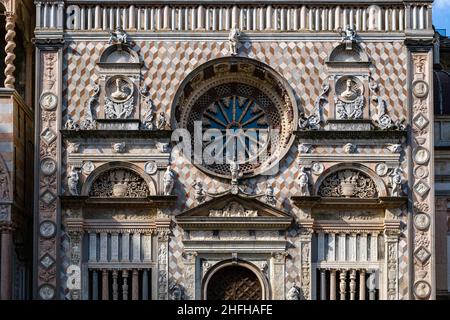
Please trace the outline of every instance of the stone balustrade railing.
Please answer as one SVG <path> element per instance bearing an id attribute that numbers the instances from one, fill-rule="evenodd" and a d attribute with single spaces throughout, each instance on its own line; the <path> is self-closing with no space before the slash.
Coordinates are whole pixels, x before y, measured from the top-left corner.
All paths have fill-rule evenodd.
<path id="1" fill-rule="evenodd" d="M 330 32 L 343 29 L 348 25 L 353 26 L 358 32 L 404 32 L 410 30 L 432 30 L 431 7 L 430 2 L 420 3 L 405 3 L 401 2 L 371 5 L 366 3 L 361 5 L 349 4 L 285 4 L 281 5 L 262 3 L 236 5 L 219 3 L 191 4 L 178 3 L 172 4 L 108 4 L 76 4 L 57 2 L 36 2 L 36 30 L 55 29 L 63 29 L 74 31 L 103 31 L 119 28 L 131 31 L 171 31 L 182 32 L 205 31 L 226 31 L 235 26 L 244 31 L 258 32 L 262 31 L 279 32 Z"/>

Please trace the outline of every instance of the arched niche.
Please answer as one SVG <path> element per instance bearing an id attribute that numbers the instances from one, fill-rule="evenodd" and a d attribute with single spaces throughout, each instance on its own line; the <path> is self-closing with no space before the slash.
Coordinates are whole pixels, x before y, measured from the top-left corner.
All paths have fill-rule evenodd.
<path id="1" fill-rule="evenodd" d="M 202 280 L 202 300 L 208 300 L 208 287 L 211 283 L 211 280 L 221 272 L 225 270 L 230 267 L 237 267 L 246 269 L 250 271 L 257 278 L 262 291 L 261 296 L 261 300 L 267 300 L 271 299 L 270 288 L 267 278 L 262 274 L 259 268 L 252 263 L 242 260 L 225 260 L 218 263 L 211 268 L 205 275 Z"/>
<path id="2" fill-rule="evenodd" d="M 100 64 L 110 64 L 112 68 L 113 64 L 140 64 L 140 59 L 137 53 L 133 50 L 127 45 L 121 44 L 115 44 L 106 48 L 102 54 L 100 58 Z"/>
<path id="3" fill-rule="evenodd" d="M 346 45 L 343 43 L 333 49 L 333 50 L 329 56 L 327 63 L 329 64 L 338 63 L 369 63 L 369 57 L 359 44 L 355 43 L 352 44 L 352 49 L 350 50 L 346 49 Z"/>
<path id="4" fill-rule="evenodd" d="M 93 186 L 97 186 L 96 183 L 102 183 L 101 178 L 103 181 L 107 180 L 107 175 L 115 176 L 117 180 L 113 182 L 117 185 L 122 183 L 122 187 L 118 187 L 119 191 L 122 188 L 124 193 L 122 197 L 138 198 L 152 195 L 156 195 L 156 184 L 153 179 L 144 172 L 145 171 L 133 164 L 125 162 L 109 162 L 95 169 L 87 178 L 82 187 L 81 194 L 83 196 L 96 197 L 109 197 L 109 193 L 114 191 L 107 188 L 114 188 L 114 185 L 104 184 L 103 182 L 103 191 L 105 195 L 99 195 L 98 192 L 93 190 Z M 126 188 L 126 183 L 133 183 L 134 192 L 130 193 Z"/>
<path id="5" fill-rule="evenodd" d="M 384 197 L 388 196 L 387 190 L 385 185 L 382 179 L 373 171 L 369 168 L 363 165 L 356 163 L 342 163 L 331 167 L 323 172 L 316 182 L 313 188 L 313 195 L 317 196 L 321 196 L 321 187 L 323 187 L 324 182 L 328 180 L 334 176 L 338 173 L 342 173 L 341 177 L 342 176 L 348 177 L 349 175 L 343 173 L 347 171 L 353 172 L 360 173 L 360 178 L 366 178 L 371 180 L 366 183 L 372 183 L 376 189 L 376 195 L 367 197 L 370 198 Z"/>

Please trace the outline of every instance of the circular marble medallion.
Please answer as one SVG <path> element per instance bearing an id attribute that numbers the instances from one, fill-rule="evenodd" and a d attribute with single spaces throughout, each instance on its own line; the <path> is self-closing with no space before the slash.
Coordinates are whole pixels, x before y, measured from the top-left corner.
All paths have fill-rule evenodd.
<path id="1" fill-rule="evenodd" d="M 417 297 L 421 299 L 424 299 L 429 297 L 431 293 L 431 288 L 428 282 L 422 280 L 417 282 L 416 283 L 414 286 L 414 292 Z"/>
<path id="2" fill-rule="evenodd" d="M 54 110 L 57 106 L 58 101 L 58 97 L 54 94 L 50 92 L 45 92 L 47 93 L 43 93 L 40 100 L 40 105 L 42 109 L 49 111 Z"/>
<path id="3" fill-rule="evenodd" d="M 427 177 L 429 173 L 427 167 L 423 166 L 419 166 L 414 169 L 414 176 L 419 179 L 422 179 Z"/>
<path id="4" fill-rule="evenodd" d="M 41 165 L 40 166 L 41 170 L 44 175 L 51 175 L 56 172 L 57 167 L 56 163 L 53 159 L 49 158 L 46 158 L 41 161 Z"/>
<path id="5" fill-rule="evenodd" d="M 150 175 L 156 173 L 157 169 L 157 165 L 154 161 L 150 161 L 146 163 L 145 162 L 144 168 L 145 172 Z"/>
<path id="6" fill-rule="evenodd" d="M 418 98 L 423 98 L 427 96 L 429 91 L 429 87 L 427 83 L 423 80 L 417 80 L 413 82 L 412 86 L 413 90 L 413 94 Z"/>
<path id="7" fill-rule="evenodd" d="M 47 285 L 42 285 L 39 289 L 39 296 L 44 300 L 50 300 L 54 298 L 55 294 L 55 290 L 53 286 L 49 285 L 45 284 Z"/>
<path id="8" fill-rule="evenodd" d="M 87 161 L 83 163 L 82 168 L 82 172 L 87 175 L 89 175 L 93 170 L 94 172 L 95 167 L 94 163 L 91 161 Z"/>
<path id="9" fill-rule="evenodd" d="M 387 174 L 388 170 L 388 168 L 386 164 L 384 163 L 378 163 L 375 168 L 376 173 L 380 176 L 385 176 Z"/>
<path id="10" fill-rule="evenodd" d="M 320 175 L 324 170 L 324 165 L 321 163 L 316 162 L 312 164 L 311 169 L 312 173 L 316 175 Z"/>
<path id="11" fill-rule="evenodd" d="M 424 230 L 428 228 L 430 224 L 430 218 L 427 214 L 420 212 L 414 216 L 414 224 L 418 230 Z"/>
<path id="12" fill-rule="evenodd" d="M 46 238 L 50 238 L 54 236 L 56 232 L 56 228 L 55 224 L 51 221 L 43 221 L 40 225 L 39 229 L 41 236 Z"/>
<path id="13" fill-rule="evenodd" d="M 418 164 L 425 164 L 429 161 L 430 155 L 428 150 L 422 147 L 419 147 L 415 149 L 413 153 L 413 157 L 414 161 Z"/>

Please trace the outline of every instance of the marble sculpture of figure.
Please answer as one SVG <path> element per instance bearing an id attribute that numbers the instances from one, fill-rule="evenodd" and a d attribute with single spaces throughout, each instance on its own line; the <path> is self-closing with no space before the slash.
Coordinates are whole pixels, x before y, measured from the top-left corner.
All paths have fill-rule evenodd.
<path id="1" fill-rule="evenodd" d="M 391 196 L 401 196 L 402 194 L 402 169 L 399 167 L 398 167 L 394 169 L 392 174 L 391 181 L 392 187 Z"/>
<path id="2" fill-rule="evenodd" d="M 299 182 L 300 190 L 300 195 L 303 196 L 310 196 L 309 185 L 309 179 L 308 175 L 305 170 L 305 167 L 302 167 L 300 170 Z"/>
<path id="3" fill-rule="evenodd" d="M 170 168 L 170 166 L 168 166 L 164 174 L 163 179 L 163 183 L 164 195 L 171 195 L 174 185 L 175 181 L 175 177 L 174 173 Z"/>
<path id="4" fill-rule="evenodd" d="M 237 47 L 240 40 L 240 36 L 241 36 L 239 29 L 237 27 L 233 27 L 230 31 L 228 38 L 229 42 L 230 50 L 232 55 L 237 55 Z"/>
<path id="5" fill-rule="evenodd" d="M 79 175 L 79 171 L 74 168 L 72 168 L 68 175 L 68 186 L 70 194 L 74 196 L 78 196 L 78 189 Z"/>

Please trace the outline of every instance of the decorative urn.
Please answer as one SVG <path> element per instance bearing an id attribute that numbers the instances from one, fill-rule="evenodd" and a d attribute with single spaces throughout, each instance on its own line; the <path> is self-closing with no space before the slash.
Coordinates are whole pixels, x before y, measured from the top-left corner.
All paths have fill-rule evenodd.
<path id="1" fill-rule="evenodd" d="M 342 195 L 348 198 L 353 196 L 355 192 L 355 183 L 353 182 L 343 182 L 345 181 L 341 182 L 341 187 Z"/>

